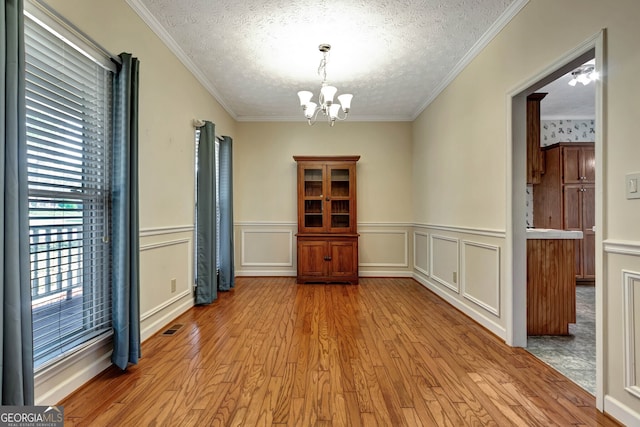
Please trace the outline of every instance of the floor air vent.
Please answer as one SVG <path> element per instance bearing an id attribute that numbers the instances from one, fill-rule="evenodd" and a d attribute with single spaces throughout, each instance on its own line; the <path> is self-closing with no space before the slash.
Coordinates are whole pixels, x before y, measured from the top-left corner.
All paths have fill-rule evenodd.
<path id="1" fill-rule="evenodd" d="M 174 325 L 173 325 L 162 333 L 162 335 L 167 336 L 171 336 L 175 334 L 179 329 L 183 327 L 183 325 L 181 324 L 176 324 Z"/>

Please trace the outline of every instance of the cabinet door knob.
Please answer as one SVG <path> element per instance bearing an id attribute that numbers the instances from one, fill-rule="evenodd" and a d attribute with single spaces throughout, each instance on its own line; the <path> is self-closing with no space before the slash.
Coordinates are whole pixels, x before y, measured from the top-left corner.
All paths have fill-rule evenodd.
<path id="1" fill-rule="evenodd" d="M 326 201 L 330 201 L 330 198 L 328 197 L 327 196 Z"/>

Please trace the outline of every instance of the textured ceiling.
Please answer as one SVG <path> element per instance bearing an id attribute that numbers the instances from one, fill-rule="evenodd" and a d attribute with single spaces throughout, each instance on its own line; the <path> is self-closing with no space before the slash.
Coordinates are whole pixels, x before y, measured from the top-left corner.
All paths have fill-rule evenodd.
<path id="1" fill-rule="evenodd" d="M 556 119 L 560 118 L 569 119 L 573 118 L 584 119 L 595 119 L 595 84 L 583 85 L 579 83 L 574 86 L 568 84 L 572 78 L 571 71 L 551 83 L 536 91 L 547 93 L 547 95 L 541 102 L 540 106 L 542 119 Z M 595 60 L 591 60 L 584 63 L 594 65 Z"/>
<path id="2" fill-rule="evenodd" d="M 413 120 L 489 39 L 499 31 L 528 0 L 331 0 L 312 2 L 297 0 L 127 0 L 130 5 L 177 54 L 233 117 L 239 120 L 303 120 L 296 92 L 305 89 L 318 94 L 321 79 L 316 72 L 321 58 L 318 44 L 329 43 L 332 47 L 327 73 L 328 81 L 338 88 L 338 93 L 354 93 L 351 116 L 353 120 Z"/>

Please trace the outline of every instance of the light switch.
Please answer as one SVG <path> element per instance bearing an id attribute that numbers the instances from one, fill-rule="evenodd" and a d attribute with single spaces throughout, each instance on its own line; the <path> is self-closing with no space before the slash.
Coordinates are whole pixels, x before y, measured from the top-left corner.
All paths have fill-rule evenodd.
<path id="1" fill-rule="evenodd" d="M 640 173 L 634 173 L 628 174 L 626 176 L 625 188 L 626 186 L 626 199 L 640 199 L 640 190 L 638 186 L 640 182 Z"/>

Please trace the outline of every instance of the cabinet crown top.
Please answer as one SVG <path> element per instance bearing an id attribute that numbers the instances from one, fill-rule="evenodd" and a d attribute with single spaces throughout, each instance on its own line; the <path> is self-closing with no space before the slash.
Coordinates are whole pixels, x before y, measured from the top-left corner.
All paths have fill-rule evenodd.
<path id="1" fill-rule="evenodd" d="M 357 161 L 360 159 L 360 155 L 347 155 L 325 156 L 316 156 L 300 155 L 296 156 L 294 155 L 293 157 L 295 161 Z"/>

